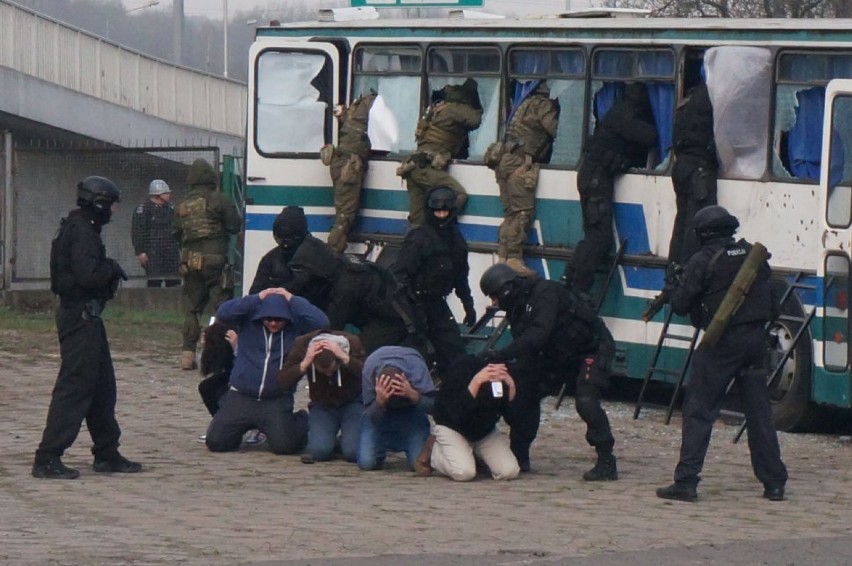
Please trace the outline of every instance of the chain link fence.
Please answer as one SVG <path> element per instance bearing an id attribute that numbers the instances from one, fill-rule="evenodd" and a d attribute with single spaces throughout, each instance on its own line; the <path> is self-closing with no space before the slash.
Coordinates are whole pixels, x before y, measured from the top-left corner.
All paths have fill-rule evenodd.
<path id="1" fill-rule="evenodd" d="M 14 146 L 10 181 L 7 187 L 6 203 L 10 203 L 11 214 L 6 211 L 7 234 L 12 237 L 5 247 L 11 269 L 11 287 L 40 289 L 49 287 L 49 258 L 51 241 L 56 233 L 61 219 L 76 206 L 76 183 L 91 174 L 106 177 L 117 183 L 123 193 L 119 208 L 102 232 L 107 255 L 119 261 L 131 278 L 127 286 L 146 287 L 147 277 L 135 254 L 131 232 L 134 209 L 149 200 L 148 189 L 152 179 L 163 179 L 171 189 L 171 204 L 177 204 L 187 192 L 186 180 L 189 166 L 195 159 L 204 158 L 219 171 L 220 157 L 217 147 L 96 148 L 43 147 L 36 145 Z M 173 265 L 162 278 L 180 278 Z"/>

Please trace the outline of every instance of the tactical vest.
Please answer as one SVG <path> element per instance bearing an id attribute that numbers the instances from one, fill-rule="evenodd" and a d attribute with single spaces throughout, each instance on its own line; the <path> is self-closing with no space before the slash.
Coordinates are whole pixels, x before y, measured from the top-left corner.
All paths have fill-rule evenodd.
<path id="1" fill-rule="evenodd" d="M 552 109 L 554 102 L 542 94 L 534 94 L 527 97 L 516 110 L 509 124 L 506 136 L 506 142 L 517 144 L 523 152 L 531 156 L 534 162 L 545 163 L 549 161 L 552 148 L 553 138 L 542 124 L 541 113 L 543 102 L 550 106 L 548 110 Z"/>
<path id="2" fill-rule="evenodd" d="M 224 232 L 221 221 L 209 207 L 208 201 L 203 194 L 189 197 L 178 205 L 177 210 L 178 215 L 182 218 L 183 244 L 201 240 L 223 238 Z"/>
<path id="3" fill-rule="evenodd" d="M 700 326 L 706 329 L 714 316 L 750 250 L 753 245 L 741 238 L 739 241 L 727 244 L 718 244 L 712 247 L 712 254 L 704 274 L 704 280 L 707 291 L 702 297 L 701 304 Z M 741 305 L 729 322 L 729 326 L 746 323 L 770 320 L 773 316 L 773 308 L 769 277 L 763 271 L 759 271 Z"/>
<path id="4" fill-rule="evenodd" d="M 429 108 L 424 116 L 418 124 L 415 134 L 415 140 L 418 145 L 418 150 L 435 151 L 448 151 L 454 159 L 459 156 L 466 142 L 468 130 L 464 124 L 451 118 L 448 111 L 452 109 L 451 105 L 457 105 L 461 103 L 441 102 Z M 469 112 L 475 112 L 471 108 Z"/>
<path id="5" fill-rule="evenodd" d="M 345 111 L 339 132 L 338 149 L 364 156 L 370 151 L 371 147 L 367 132 L 369 113 L 376 96 L 375 91 L 357 98 Z"/>

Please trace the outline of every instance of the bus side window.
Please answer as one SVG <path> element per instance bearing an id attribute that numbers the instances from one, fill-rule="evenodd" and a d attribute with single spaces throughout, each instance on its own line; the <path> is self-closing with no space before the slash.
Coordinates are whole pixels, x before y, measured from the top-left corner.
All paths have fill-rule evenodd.
<path id="1" fill-rule="evenodd" d="M 583 110 L 585 106 L 585 56 L 581 49 L 547 49 L 515 48 L 510 51 L 509 59 L 510 96 L 509 107 L 510 112 L 519 105 L 536 81 L 545 80 L 550 90 L 550 97 L 558 101 L 560 109 L 556 135 L 549 164 L 573 167 L 578 164 L 582 148 L 583 126 Z"/>
<path id="2" fill-rule="evenodd" d="M 829 169 L 830 173 L 827 213 L 827 222 L 831 227 L 848 228 L 852 223 L 852 154 L 852 97 L 845 95 L 835 99 L 831 118 L 832 132 Z"/>
<path id="3" fill-rule="evenodd" d="M 623 85 L 628 82 L 638 82 L 644 84 L 650 102 L 658 137 L 657 148 L 648 155 L 647 169 L 664 170 L 668 165 L 668 158 L 672 139 L 673 117 L 675 101 L 675 65 L 673 52 L 667 49 L 637 50 L 611 49 L 607 48 L 595 52 L 593 56 L 592 85 L 593 95 L 589 129 L 592 133 L 597 122 L 622 95 Z"/>
<path id="4" fill-rule="evenodd" d="M 255 144 L 261 153 L 316 152 L 330 139 L 330 114 L 328 110 L 332 85 L 330 60 L 325 54 L 312 52 L 291 52 L 267 51 L 258 57 L 257 70 L 257 98 Z"/>
<path id="5" fill-rule="evenodd" d="M 382 128 L 388 135 L 390 154 L 401 154 L 415 150 L 414 133 L 420 111 L 422 54 L 417 46 L 404 46 L 384 45 L 359 48 L 355 53 L 355 63 L 353 73 L 353 93 L 364 93 L 374 90 L 382 100 L 384 108 L 394 117 Z"/>
<path id="6" fill-rule="evenodd" d="M 793 178 L 818 182 L 821 161 L 825 90 L 825 83 L 834 78 L 852 78 L 852 56 L 839 54 L 797 53 L 784 53 L 780 56 L 777 75 L 775 127 L 775 139 L 773 145 L 773 173 L 779 178 Z M 832 161 L 830 171 L 830 185 L 835 186 L 844 178 L 845 156 L 845 145 L 835 127 L 832 137 Z"/>
<path id="7" fill-rule="evenodd" d="M 469 133 L 468 160 L 481 161 L 487 147 L 497 139 L 500 113 L 500 96 L 501 82 L 500 78 L 501 60 L 499 51 L 494 48 L 478 48 L 444 47 L 431 48 L 429 52 L 428 83 L 428 93 L 440 89 L 448 84 L 457 85 L 464 83 L 468 77 L 476 80 L 480 99 L 483 109 L 481 124 L 479 128 Z"/>

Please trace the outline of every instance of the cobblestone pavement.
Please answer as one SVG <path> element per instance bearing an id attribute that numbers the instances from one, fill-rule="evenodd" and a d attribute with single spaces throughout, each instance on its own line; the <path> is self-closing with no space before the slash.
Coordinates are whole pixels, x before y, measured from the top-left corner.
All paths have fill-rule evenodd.
<path id="1" fill-rule="evenodd" d="M 579 478 L 595 459 L 583 436 L 584 428 L 569 402 L 555 413 L 547 400 L 544 421 L 532 454 L 534 472 L 506 484 L 484 479 L 462 485 L 440 477 L 416 478 L 394 457 L 385 471 L 366 473 L 343 461 L 304 466 L 296 456 L 277 456 L 258 450 L 213 455 L 197 440 L 209 421 L 196 389 L 198 373 L 177 371 L 174 360 L 114 351 L 119 383 L 118 417 L 124 431 L 122 452 L 146 466 L 143 474 L 111 477 L 91 472 L 90 440 L 85 429 L 63 460 L 83 473 L 77 481 L 35 480 L 30 475 L 33 452 L 39 440 L 59 359 L 55 354 L 39 354 L 36 361 L 15 354 L 0 357 L 2 434 L 0 438 L 0 564 L 244 564 L 360 557 L 356 564 L 387 563 L 436 564 L 471 563 L 532 564 L 583 563 L 591 557 L 637 556 L 637 563 L 655 563 L 650 557 L 708 545 L 753 548 L 753 564 L 807 564 L 794 556 L 761 558 L 760 548 L 821 539 L 840 549 L 839 541 L 852 541 L 852 444 L 834 436 L 780 434 L 783 455 L 790 472 L 787 502 L 771 503 L 761 497 L 762 487 L 751 474 L 746 443 L 731 444 L 736 427 L 717 422 L 696 504 L 668 502 L 655 498 L 654 489 L 670 482 L 679 444 L 679 420 L 667 426 L 660 411 L 647 410 L 634 422 L 630 403 L 606 403 L 617 441 L 620 481 L 592 485 Z M 852 563 L 848 554 L 822 563 Z"/>

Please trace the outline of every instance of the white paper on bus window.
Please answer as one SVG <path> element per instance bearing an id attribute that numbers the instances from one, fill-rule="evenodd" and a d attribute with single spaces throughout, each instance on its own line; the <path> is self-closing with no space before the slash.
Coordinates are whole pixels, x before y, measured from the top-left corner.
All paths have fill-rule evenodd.
<path id="1" fill-rule="evenodd" d="M 399 125 L 392 111 L 385 102 L 385 98 L 379 94 L 374 101 L 370 109 L 368 121 L 368 135 L 373 151 L 391 151 L 398 146 L 399 134 Z"/>
<path id="2" fill-rule="evenodd" d="M 720 163 L 721 175 L 731 178 L 746 179 L 758 179 L 763 176 L 767 165 L 767 153 L 766 148 L 768 144 L 772 78 L 772 57 L 769 49 L 754 47 L 725 46 L 708 49 L 704 57 L 708 91 L 713 105 L 715 142 Z"/>

